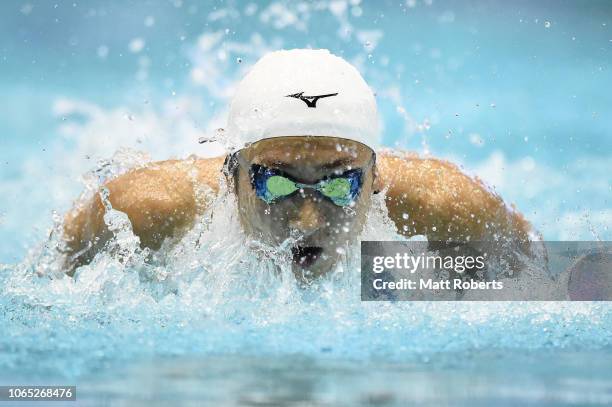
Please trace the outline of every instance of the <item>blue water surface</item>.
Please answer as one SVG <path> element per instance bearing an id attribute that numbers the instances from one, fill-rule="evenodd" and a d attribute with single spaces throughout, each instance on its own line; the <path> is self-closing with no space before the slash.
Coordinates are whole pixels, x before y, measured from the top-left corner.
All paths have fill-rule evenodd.
<path id="1" fill-rule="evenodd" d="M 198 139 L 213 139 L 224 122 L 235 83 L 267 50 L 298 47 L 327 48 L 356 64 L 376 93 L 383 129 L 382 145 L 449 159 L 488 182 L 508 203 L 514 203 L 548 240 L 610 240 L 612 134 L 612 3 L 605 1 L 350 1 L 25 1 L 0 1 L 0 285 L 0 381 L 4 383 L 78 384 L 81 405 L 158 403 L 245 405 L 592 405 L 612 405 L 612 308 L 606 303 L 402 303 L 361 303 L 357 276 L 351 274 L 304 291 L 290 281 L 260 270 L 254 259 L 243 258 L 235 222 L 227 218 L 210 230 L 215 257 L 186 241 L 157 264 L 148 264 L 126 228 L 114 241 L 116 251 L 100 257 L 73 280 L 35 277 L 53 267 L 49 232 L 92 178 L 107 176 L 107 168 L 121 168 L 148 160 L 224 154 L 220 142 L 198 143 Z"/>

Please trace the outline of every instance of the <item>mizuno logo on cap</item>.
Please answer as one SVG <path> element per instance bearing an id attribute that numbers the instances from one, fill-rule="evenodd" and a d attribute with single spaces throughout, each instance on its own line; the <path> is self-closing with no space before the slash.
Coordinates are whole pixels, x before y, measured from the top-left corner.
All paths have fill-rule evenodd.
<path id="1" fill-rule="evenodd" d="M 287 95 L 285 96 L 295 98 L 301 100 L 306 103 L 306 105 L 310 108 L 316 108 L 316 104 L 318 100 L 323 98 L 330 97 L 338 95 L 338 93 L 326 94 L 322 95 L 310 96 L 304 96 L 303 93 L 305 92 L 301 92 L 293 94 Z"/>

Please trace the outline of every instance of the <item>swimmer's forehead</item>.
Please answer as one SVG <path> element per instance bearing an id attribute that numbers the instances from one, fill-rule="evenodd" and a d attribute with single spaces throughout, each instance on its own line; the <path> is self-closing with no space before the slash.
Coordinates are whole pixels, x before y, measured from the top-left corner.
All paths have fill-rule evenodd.
<path id="1" fill-rule="evenodd" d="M 271 167 L 295 167 L 304 166 L 315 167 L 323 169 L 334 169 L 342 167 L 358 167 L 366 165 L 372 157 L 373 151 L 368 147 L 358 142 L 345 139 L 330 137 L 283 137 L 259 141 L 245 150 L 246 157 L 251 163 Z"/>

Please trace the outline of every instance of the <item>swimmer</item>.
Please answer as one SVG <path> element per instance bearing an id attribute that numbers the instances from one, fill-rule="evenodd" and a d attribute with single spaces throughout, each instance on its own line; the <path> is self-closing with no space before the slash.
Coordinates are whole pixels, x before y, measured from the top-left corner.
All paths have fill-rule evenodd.
<path id="1" fill-rule="evenodd" d="M 104 185 L 113 208 L 127 215 L 142 246 L 156 251 L 167 238 L 179 238 L 191 228 L 206 208 L 197 200 L 196 191 L 204 186 L 219 194 L 222 176 L 236 196 L 238 214 L 244 233 L 266 244 L 277 246 L 291 237 L 297 238 L 291 252 L 295 271 L 315 277 L 330 271 L 338 261 L 344 246 L 357 240 L 362 230 L 374 194 L 383 193 L 389 217 L 403 236 L 425 235 L 428 240 L 463 245 L 468 248 L 476 241 L 498 241 L 509 250 L 529 254 L 531 226 L 522 215 L 507 205 L 481 181 L 462 173 L 457 166 L 446 161 L 403 152 L 375 151 L 379 138 L 377 109 L 374 95 L 357 70 L 343 59 L 324 50 L 290 50 L 273 52 L 259 60 L 241 82 L 231 103 L 226 134 L 239 140 L 244 147 L 224 157 L 154 162 L 142 168 L 134 169 L 109 181 Z M 105 208 L 99 193 L 92 200 L 78 203 L 65 217 L 63 229 L 66 245 L 67 273 L 72 274 L 77 266 L 89 263 L 112 236 L 103 219 Z"/>

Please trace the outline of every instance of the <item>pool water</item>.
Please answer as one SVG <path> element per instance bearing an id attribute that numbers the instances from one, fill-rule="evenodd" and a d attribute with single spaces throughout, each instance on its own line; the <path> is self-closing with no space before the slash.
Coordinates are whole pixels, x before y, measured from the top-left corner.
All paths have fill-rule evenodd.
<path id="1" fill-rule="evenodd" d="M 421 405 L 426 406 L 454 405 L 461 406 L 491 406 L 538 405 L 551 406 L 610 405 L 612 397 L 609 366 L 612 361 L 608 352 L 574 352 L 568 350 L 560 354 L 547 352 L 523 352 L 510 357 L 506 354 L 488 351 L 447 354 L 414 362 L 394 363 L 367 363 L 345 360 L 340 361 L 296 356 L 272 357 L 220 356 L 198 357 L 148 358 L 125 364 L 110 365 L 105 372 L 82 378 L 78 383 L 78 405 L 166 405 L 171 403 L 181 405 L 233 405 L 385 406 Z"/>
<path id="2" fill-rule="evenodd" d="M 170 242 L 154 256 L 140 248 L 125 216 L 113 210 L 106 217 L 118 230 L 107 251 L 77 271 L 74 279 L 61 277 L 60 258 L 55 254 L 60 219 L 79 194 L 132 167 L 153 160 L 193 155 L 214 156 L 224 152 L 219 135 L 235 83 L 266 50 L 308 46 L 329 48 L 357 65 L 376 92 L 384 131 L 382 144 L 450 159 L 485 179 L 509 202 L 514 202 L 547 240 L 609 240 L 612 150 L 610 53 L 612 49 L 612 9 L 608 1 L 539 3 L 415 1 L 397 2 L 213 2 L 206 4 L 177 0 L 161 3 L 8 1 L 0 3 L 0 87 L 5 101 L 0 110 L 0 380 L 4 384 L 77 384 L 78 405 L 132 405 L 158 403 L 228 405 L 604 405 L 612 404 L 612 306 L 606 302 L 389 303 L 360 301 L 358 255 L 353 247 L 335 272 L 306 289 L 297 285 L 282 257 L 264 260 L 254 255 L 233 214 L 231 196 L 221 196 L 193 230 L 180 241 Z M 372 211 L 363 239 L 398 240 L 378 204 Z"/>
<path id="3" fill-rule="evenodd" d="M 93 403 L 99 396 L 111 400 L 142 399 L 152 387 L 165 400 L 176 396 L 182 404 L 206 392 L 209 401 L 264 397 L 264 404 L 308 398 L 324 405 L 331 396 L 336 404 L 348 398 L 347 405 L 381 396 L 384 402 L 399 403 L 416 395 L 403 381 L 449 380 L 448 396 L 420 389 L 423 404 L 440 402 L 434 397 L 456 397 L 469 382 L 462 374 L 475 374 L 483 380 L 478 394 L 465 390 L 465 402 L 473 395 L 489 401 L 497 399 L 510 403 L 517 397 L 533 397 L 535 402 L 562 401 L 565 396 L 538 382 L 524 395 L 518 394 L 519 385 L 501 386 L 502 378 L 526 368 L 525 375 L 554 377 L 560 372 L 546 361 L 570 365 L 568 375 L 588 387 L 591 375 L 597 376 L 594 387 L 606 382 L 605 375 L 612 374 L 607 364 L 598 371 L 576 366 L 576 358 L 606 360 L 594 355 L 609 355 L 612 315 L 609 303 L 526 302 L 361 302 L 358 247 L 347 247 L 347 257 L 332 273 L 304 289 L 292 276 L 290 260 L 273 251 L 263 257 L 241 232 L 232 194 L 220 193 L 194 229 L 178 242 L 159 251 L 152 260 L 147 250 L 141 250 L 125 214 L 110 209 L 105 220 L 117 228 L 108 248 L 70 278 L 63 276 L 56 252 L 57 234 L 20 264 L 3 269 L 0 305 L 4 334 L 0 339 L 1 381 L 28 380 L 76 383 Z M 362 238 L 369 240 L 399 239 L 385 215 L 383 197 L 374 200 Z M 280 383 L 272 393 L 256 387 L 262 371 Z M 354 381 L 370 383 L 360 394 L 354 394 Z M 285 378 L 292 371 L 301 386 Z M 311 381 L 323 389 L 309 391 Z M 329 378 L 330 383 L 320 383 L 320 376 Z M 492 379 L 485 373 L 497 368 Z M 606 392 L 598 387 L 598 398 Z M 168 379 L 170 388 L 160 384 Z"/>

